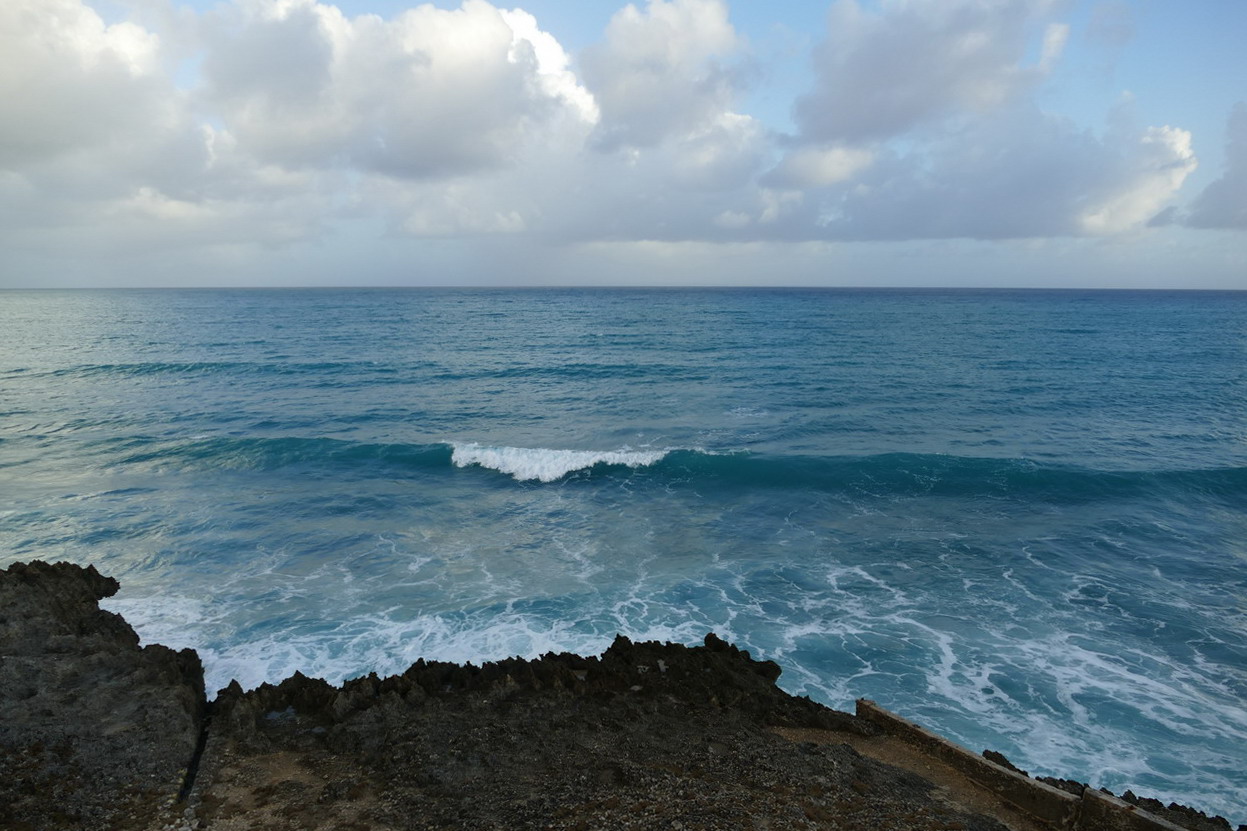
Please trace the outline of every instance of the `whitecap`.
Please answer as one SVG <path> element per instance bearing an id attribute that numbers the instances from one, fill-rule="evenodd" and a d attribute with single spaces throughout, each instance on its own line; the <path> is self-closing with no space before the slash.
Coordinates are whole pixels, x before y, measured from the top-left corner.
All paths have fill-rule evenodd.
<path id="1" fill-rule="evenodd" d="M 587 469 L 599 464 L 622 465 L 635 468 L 654 464 L 667 456 L 668 450 L 634 451 L 628 448 L 612 451 L 605 451 L 484 446 L 474 443 L 453 445 L 452 463 L 459 468 L 477 465 L 507 474 L 520 481 L 537 480 L 543 482 L 553 482 L 576 470 Z"/>

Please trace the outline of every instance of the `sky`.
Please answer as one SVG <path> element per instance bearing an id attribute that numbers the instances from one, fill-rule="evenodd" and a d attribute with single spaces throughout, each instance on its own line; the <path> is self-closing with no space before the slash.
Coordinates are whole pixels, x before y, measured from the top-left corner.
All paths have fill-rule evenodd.
<path id="1" fill-rule="evenodd" d="M 755 0 L 529 1 L 513 7 L 480 0 L 418 4 L 400 0 L 0 0 L 0 288 L 140 286 L 627 285 L 960 286 L 1247 289 L 1247 3 L 1237 0 L 858 0 L 767 2 Z"/>

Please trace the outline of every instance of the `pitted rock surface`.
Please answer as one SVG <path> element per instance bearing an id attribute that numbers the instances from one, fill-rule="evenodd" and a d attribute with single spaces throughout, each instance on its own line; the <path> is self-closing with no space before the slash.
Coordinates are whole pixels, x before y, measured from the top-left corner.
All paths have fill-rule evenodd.
<path id="1" fill-rule="evenodd" d="M 98 600 L 116 594 L 118 583 L 93 569 L 37 561 L 0 570 L 0 829 L 120 829 L 148 827 L 164 805 L 174 800 L 198 739 L 204 703 L 202 667 L 193 650 L 174 651 L 159 645 L 140 647 L 137 633 L 118 615 L 99 609 Z"/>

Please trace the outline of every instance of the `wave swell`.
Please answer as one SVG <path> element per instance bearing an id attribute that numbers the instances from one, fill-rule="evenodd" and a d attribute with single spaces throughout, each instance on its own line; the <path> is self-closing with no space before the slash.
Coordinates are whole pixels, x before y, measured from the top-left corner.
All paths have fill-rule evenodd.
<path id="1" fill-rule="evenodd" d="M 270 438 L 213 437 L 187 442 L 154 442 L 136 436 L 97 450 L 115 456 L 112 464 L 204 469 L 269 470 L 303 466 L 347 476 L 364 476 L 422 471 L 433 472 L 476 467 L 494 471 L 520 482 L 553 483 L 578 473 L 598 477 L 625 476 L 667 486 L 692 484 L 730 490 L 783 489 L 822 492 L 846 492 L 869 497 L 1018 498 L 1065 504 L 1178 493 L 1235 501 L 1247 498 L 1247 468 L 1233 467 L 1192 470 L 1141 470 L 1107 471 L 1038 463 L 1031 460 L 900 453 L 859 456 L 774 456 L 746 452 L 718 453 L 683 448 L 594 450 L 492 446 L 476 443 L 369 443 L 327 438 L 274 437 Z"/>

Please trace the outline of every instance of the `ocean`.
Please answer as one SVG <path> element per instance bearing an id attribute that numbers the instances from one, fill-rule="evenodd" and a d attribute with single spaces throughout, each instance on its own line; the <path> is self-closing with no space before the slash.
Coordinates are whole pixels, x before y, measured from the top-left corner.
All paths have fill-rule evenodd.
<path id="1" fill-rule="evenodd" d="M 1247 823 L 1247 293 L 913 290 L 373 290 L 0 291 L 0 566 L 36 558 L 94 564 L 123 585 L 105 607 L 124 614 L 146 641 L 199 650 L 212 692 L 236 678 L 247 688 L 299 671 L 337 682 L 364 672 L 397 673 L 417 658 L 475 662 L 554 651 L 601 652 L 615 635 L 696 643 L 710 631 L 784 667 L 781 687 L 844 710 L 865 696 L 973 749 L 994 748 L 1027 770 L 1178 801 Z"/>

